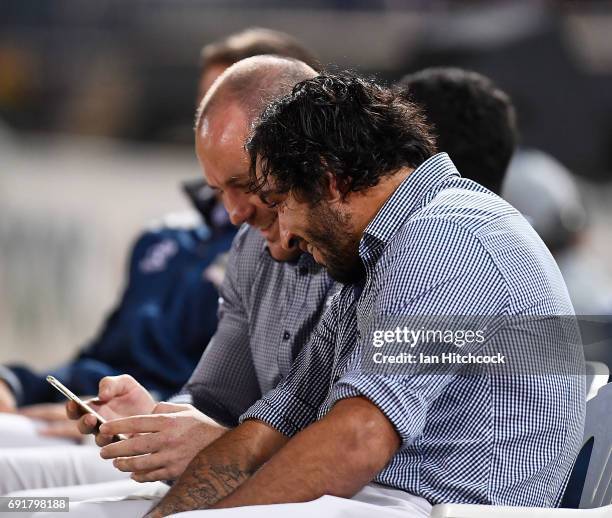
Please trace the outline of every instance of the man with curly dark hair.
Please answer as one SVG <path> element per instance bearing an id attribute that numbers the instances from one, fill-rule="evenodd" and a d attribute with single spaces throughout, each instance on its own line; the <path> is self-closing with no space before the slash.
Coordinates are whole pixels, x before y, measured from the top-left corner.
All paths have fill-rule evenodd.
<path id="1" fill-rule="evenodd" d="M 283 381 L 240 416 L 241 424 L 201 451 L 150 516 L 162 516 L 182 510 L 239 507 L 232 515 L 259 515 L 255 505 L 270 504 L 264 509 L 265 516 L 428 516 L 432 503 L 451 502 L 553 507 L 558 505 L 581 439 L 584 416 L 584 382 L 581 376 L 582 352 L 572 338 L 559 356 L 546 357 L 547 372 L 537 363 L 535 377 L 505 366 L 499 350 L 511 352 L 513 360 L 536 357 L 515 319 L 527 315 L 550 323 L 554 315 L 572 315 L 572 307 L 556 264 L 533 229 L 511 206 L 479 184 L 461 177 L 446 153 L 435 153 L 434 141 L 418 108 L 394 92 L 354 76 L 323 74 L 298 83 L 289 94 L 271 103 L 258 120 L 247 146 L 250 155 L 252 190 L 277 211 L 281 244 L 288 250 L 305 249 L 336 278 L 348 282 L 334 298 L 310 340 Z M 468 314 L 471 334 L 481 339 L 447 344 L 448 359 L 410 355 L 409 337 L 428 330 L 415 325 L 433 316 L 448 325 Z M 538 334 L 537 347 L 557 351 L 561 346 L 553 333 Z M 413 345 L 434 353 L 443 345 L 413 340 Z"/>
<path id="2" fill-rule="evenodd" d="M 397 93 L 355 76 L 338 77 L 321 76 L 296 86 L 293 96 L 270 106 L 263 114 L 261 123 L 247 145 L 251 153 L 251 171 L 259 167 L 259 176 L 253 179 L 253 189 L 259 191 L 263 200 L 268 200 L 271 193 L 265 186 L 269 177 L 273 175 L 273 194 L 279 196 L 290 192 L 300 201 L 308 200 L 310 212 L 309 247 L 303 239 L 296 238 L 295 242 L 326 266 L 331 276 L 341 282 L 355 282 L 364 274 L 363 264 L 356 253 L 358 246 L 357 233 L 347 233 L 346 229 L 356 227 L 366 228 L 362 223 L 374 215 L 368 206 L 375 207 L 375 201 L 387 196 L 406 176 L 409 170 L 415 169 L 435 153 L 435 142 L 420 108 L 414 104 L 403 100 Z M 350 193 L 362 207 L 359 215 L 336 209 L 322 201 L 331 185 L 338 189 L 339 201 L 344 201 Z"/>

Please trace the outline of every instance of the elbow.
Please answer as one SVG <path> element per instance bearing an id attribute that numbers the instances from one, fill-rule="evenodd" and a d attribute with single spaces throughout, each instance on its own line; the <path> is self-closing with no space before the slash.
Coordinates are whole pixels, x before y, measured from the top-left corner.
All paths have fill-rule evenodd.
<path id="1" fill-rule="evenodd" d="M 365 398 L 351 398 L 337 403 L 331 412 L 337 412 L 340 425 L 338 432 L 342 434 L 343 440 L 342 457 L 346 463 L 346 470 L 344 474 L 350 479 L 359 478 L 362 486 L 371 481 L 386 466 L 397 451 L 401 443 L 400 437 L 392 424 L 382 412 L 375 405 Z M 354 490 L 352 494 L 338 494 L 334 496 L 353 497 Z"/>

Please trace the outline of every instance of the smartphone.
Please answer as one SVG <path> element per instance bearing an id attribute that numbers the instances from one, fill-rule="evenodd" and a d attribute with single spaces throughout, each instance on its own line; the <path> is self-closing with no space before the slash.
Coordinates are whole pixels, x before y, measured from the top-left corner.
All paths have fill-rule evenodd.
<path id="1" fill-rule="evenodd" d="M 67 398 L 73 401 L 85 412 L 93 415 L 98 420 L 99 424 L 103 424 L 107 421 L 90 406 L 72 392 L 53 376 L 49 375 L 45 378 L 49 383 Z M 119 434 L 113 437 L 113 440 L 123 440 L 128 438 L 122 434 Z"/>

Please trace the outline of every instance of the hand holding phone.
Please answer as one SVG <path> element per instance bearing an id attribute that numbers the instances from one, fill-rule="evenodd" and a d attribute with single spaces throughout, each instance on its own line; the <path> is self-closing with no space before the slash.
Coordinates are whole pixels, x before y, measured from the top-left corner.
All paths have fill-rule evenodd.
<path id="1" fill-rule="evenodd" d="M 74 402 L 86 413 L 92 414 L 97 419 L 100 424 L 104 424 L 107 420 L 97 412 L 89 405 L 71 391 L 60 382 L 53 376 L 49 375 L 45 378 L 50 384 L 60 392 L 68 399 Z M 127 437 L 121 434 L 115 436 L 117 440 L 125 440 Z"/>

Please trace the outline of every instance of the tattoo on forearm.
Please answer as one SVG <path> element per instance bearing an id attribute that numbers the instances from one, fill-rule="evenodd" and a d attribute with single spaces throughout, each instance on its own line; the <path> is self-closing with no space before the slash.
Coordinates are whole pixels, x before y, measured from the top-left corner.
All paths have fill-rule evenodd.
<path id="1" fill-rule="evenodd" d="M 248 478 L 249 473 L 241 468 L 237 463 L 219 464 L 210 464 L 206 462 L 199 462 L 192 466 L 176 486 L 171 489 L 155 510 L 164 516 L 183 511 L 208 508 L 232 492 Z"/>
<path id="2" fill-rule="evenodd" d="M 211 474 L 229 491 L 233 491 L 245 479 L 247 474 L 235 463 L 225 465 L 212 464 L 210 468 Z"/>

